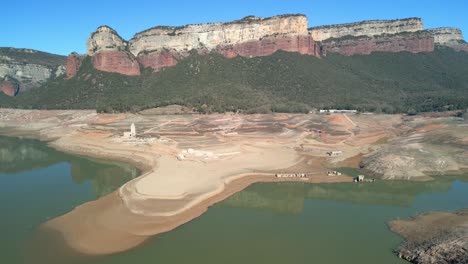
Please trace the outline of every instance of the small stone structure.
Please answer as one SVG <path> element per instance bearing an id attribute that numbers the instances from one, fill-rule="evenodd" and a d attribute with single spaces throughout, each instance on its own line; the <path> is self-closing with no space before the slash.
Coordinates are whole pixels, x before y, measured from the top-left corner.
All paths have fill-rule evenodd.
<path id="1" fill-rule="evenodd" d="M 329 176 L 340 176 L 343 174 L 341 172 L 335 171 L 328 171 L 327 174 Z"/>
<path id="2" fill-rule="evenodd" d="M 312 174 L 308 173 L 277 173 L 274 175 L 278 178 L 306 178 L 310 176 Z"/>
<path id="3" fill-rule="evenodd" d="M 341 113 L 356 114 L 357 112 L 357 110 L 348 110 L 332 109 L 328 109 L 330 110 L 325 109 L 321 109 L 320 111 L 319 109 L 319 113 L 323 114 L 334 113 Z"/>
<path id="4" fill-rule="evenodd" d="M 338 156 L 342 154 L 343 152 L 341 150 L 338 150 L 334 151 L 329 151 L 325 153 L 328 154 L 330 156 Z"/>
<path id="5" fill-rule="evenodd" d="M 135 125 L 133 122 L 130 127 L 130 132 L 124 132 L 123 137 L 126 138 L 132 139 L 136 138 L 136 130 Z"/>

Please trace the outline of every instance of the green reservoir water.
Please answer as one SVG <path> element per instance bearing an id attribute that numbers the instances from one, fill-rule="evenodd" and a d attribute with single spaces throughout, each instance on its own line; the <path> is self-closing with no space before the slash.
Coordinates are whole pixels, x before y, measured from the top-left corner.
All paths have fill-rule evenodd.
<path id="1" fill-rule="evenodd" d="M 445 177 L 429 182 L 385 181 L 363 184 L 350 183 L 330 184 L 280 183 L 256 184 L 212 207 L 200 217 L 172 231 L 155 237 L 142 246 L 127 252 L 103 257 L 83 258 L 73 257 L 63 263 L 225 263 L 373 263 L 406 263 L 391 252 L 403 240 L 387 229 L 386 221 L 397 218 L 405 218 L 423 212 L 435 210 L 451 211 L 468 207 L 468 176 Z M 108 193 L 138 174 L 135 168 L 120 164 L 87 159 L 56 152 L 39 141 L 0 137 L 0 206 L 1 218 L 0 263 L 23 263 L 28 251 L 23 247 L 39 224 L 68 211 L 77 205 Z M 39 259 L 28 263 L 39 263 Z"/>
<path id="2" fill-rule="evenodd" d="M 0 263 L 10 264 L 17 263 L 25 263 L 26 245 L 28 240 L 40 224 L 69 211 L 78 205 L 105 195 L 113 191 L 129 180 L 139 175 L 139 171 L 135 167 L 123 164 L 74 156 L 53 150 L 44 143 L 36 140 L 0 136 Z"/>

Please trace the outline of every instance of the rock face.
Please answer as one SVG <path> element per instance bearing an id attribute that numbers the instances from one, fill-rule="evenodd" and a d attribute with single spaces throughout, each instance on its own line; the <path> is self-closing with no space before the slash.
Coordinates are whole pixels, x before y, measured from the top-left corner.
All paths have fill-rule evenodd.
<path id="1" fill-rule="evenodd" d="M 460 31 L 456 29 L 444 28 L 424 31 L 423 23 L 420 18 L 411 18 L 392 20 L 372 20 L 353 23 L 307 28 L 308 24 L 307 18 L 303 15 L 283 15 L 266 18 L 250 16 L 236 21 L 224 23 L 196 24 L 177 27 L 159 26 L 138 33 L 128 42 L 118 35 L 116 31 L 107 26 L 100 26 L 90 37 L 87 42 L 87 54 L 93 57 L 93 64 L 96 69 L 130 75 L 136 75 L 140 73 L 139 65 L 145 68 L 152 68 L 155 73 L 163 68 L 176 65 L 178 61 L 188 56 L 193 49 L 200 54 L 206 54 L 210 52 L 217 52 L 230 59 L 237 56 L 248 57 L 268 56 L 279 50 L 309 55 L 318 57 L 326 56 L 327 52 L 333 52 L 345 55 L 368 54 L 375 52 L 433 52 L 435 44 L 448 46 L 458 50 L 468 50 L 468 46 L 464 42 Z M 71 68 L 70 77 L 77 70 Z M 78 64 L 72 61 L 72 68 Z"/>
<path id="2" fill-rule="evenodd" d="M 431 29 L 427 30 L 434 36 L 434 40 L 435 44 L 440 45 L 451 45 L 458 44 L 463 41 L 463 37 L 462 32 L 460 29 L 456 28 L 450 28 L 444 27 L 446 28 L 441 28 Z"/>
<path id="3" fill-rule="evenodd" d="M 135 57 L 131 53 L 124 51 L 102 51 L 95 53 L 92 58 L 92 62 L 95 68 L 102 71 L 118 73 L 126 75 L 140 75 L 140 69 L 139 64 Z"/>
<path id="4" fill-rule="evenodd" d="M 332 38 L 340 38 L 346 36 L 371 36 L 385 34 L 395 34 L 403 32 L 414 32 L 423 30 L 424 28 L 421 18 L 405 18 L 407 19 L 389 20 L 371 20 L 353 23 L 321 26 L 310 28 L 309 31 L 315 41 L 321 41 Z"/>
<path id="5" fill-rule="evenodd" d="M 333 52 L 345 55 L 365 54 L 369 54 L 373 52 L 400 52 L 405 51 L 414 53 L 423 52 L 431 52 L 434 48 L 434 39 L 431 33 L 423 31 L 424 27 L 421 19 L 417 18 L 406 18 L 408 19 L 390 20 L 374 20 L 345 24 L 315 27 L 308 30 L 315 41 L 321 41 L 322 49 L 328 52 Z"/>
<path id="6" fill-rule="evenodd" d="M 279 34 L 307 35 L 307 18 L 303 15 L 285 15 L 267 18 L 247 17 L 233 22 L 191 25 L 179 27 L 156 27 L 136 34 L 129 42 L 129 50 L 137 57 L 141 52 L 156 51 L 160 51 L 164 49 L 174 50 L 180 52 L 203 49 L 214 50 L 220 45 L 236 45 L 242 43 L 253 41 L 257 41 L 267 36 Z"/>
<path id="7" fill-rule="evenodd" d="M 138 62 L 134 56 L 127 49 L 127 43 L 123 38 L 119 36 L 115 30 L 107 26 L 101 26 L 97 28 L 96 32 L 92 33 L 90 37 L 87 41 L 87 51 L 88 55 L 92 56 L 92 62 L 94 67 L 99 70 L 107 72 L 113 72 L 128 75 L 140 75 L 140 67 Z"/>
<path id="8" fill-rule="evenodd" d="M 119 36 L 117 32 L 111 28 L 107 26 L 99 26 L 95 32 L 91 34 L 90 38 L 87 41 L 87 54 L 91 56 L 101 51 L 124 51 L 127 46 L 127 42 L 123 38 Z"/>
<path id="9" fill-rule="evenodd" d="M 138 64 L 134 64 L 134 58 L 144 67 L 150 67 L 156 72 L 163 68 L 176 65 L 177 61 L 189 55 L 189 51 L 195 50 L 200 54 L 205 54 L 213 51 L 221 54 L 228 58 L 238 56 L 249 57 L 266 56 L 280 50 L 300 53 L 320 57 L 320 48 L 310 36 L 307 30 L 307 18 L 303 15 L 285 15 L 267 18 L 247 17 L 233 22 L 191 25 L 179 27 L 169 27 L 159 26 L 136 34 L 128 43 L 124 40 L 113 30 L 106 26 L 99 27 L 96 32 L 92 34 L 88 42 L 88 55 L 93 56 L 93 63 L 96 69 L 134 75 L 139 74 Z M 126 61 L 117 62 L 118 58 L 122 58 Z"/>
<path id="10" fill-rule="evenodd" d="M 81 56 L 76 53 L 71 53 L 67 58 L 66 75 L 68 80 L 69 79 L 75 77 L 81 65 L 83 58 L 83 56 Z"/>
<path id="11" fill-rule="evenodd" d="M 231 58 L 236 56 L 251 57 L 268 56 L 279 50 L 304 54 L 320 57 L 320 48 L 310 35 L 276 35 L 267 37 L 257 41 L 250 41 L 234 45 L 218 46 L 217 51 L 218 52 L 228 58 Z"/>
<path id="12" fill-rule="evenodd" d="M 65 65 L 66 57 L 28 49 L 0 48 L 0 79 L 8 77 L 15 80 L 21 90 L 26 90 L 37 87 L 49 79 L 57 77 L 65 73 Z"/>
<path id="13" fill-rule="evenodd" d="M 432 52 L 434 49 L 434 39 L 431 33 L 423 31 L 411 33 L 402 33 L 389 35 L 385 34 L 371 37 L 365 36 L 350 38 L 330 39 L 323 42 L 322 45 L 328 52 L 334 52 L 349 56 L 349 55 L 362 54 L 370 54 L 373 52 L 400 52 L 405 51 L 413 53 L 426 52 Z"/>
<path id="14" fill-rule="evenodd" d="M 177 63 L 177 58 L 181 56 L 177 52 L 173 52 L 165 50 L 166 51 L 157 51 L 146 54 L 140 55 L 137 59 L 140 64 L 145 68 L 149 67 L 153 69 L 154 72 L 159 72 L 162 68 L 167 67 L 175 66 Z"/>
<path id="15" fill-rule="evenodd" d="M 0 91 L 1 91 L 5 94 L 12 97 L 17 95 L 19 91 L 19 86 L 7 80 L 3 80 L 0 84 Z"/>
<path id="16" fill-rule="evenodd" d="M 434 40 L 436 45 L 445 46 L 452 48 L 458 51 L 463 51 L 468 52 L 468 44 L 464 41 L 463 37 L 462 32 L 460 29 L 456 28 L 448 28 L 447 27 L 443 28 L 429 29 L 428 32 L 429 32 L 434 36 Z"/>

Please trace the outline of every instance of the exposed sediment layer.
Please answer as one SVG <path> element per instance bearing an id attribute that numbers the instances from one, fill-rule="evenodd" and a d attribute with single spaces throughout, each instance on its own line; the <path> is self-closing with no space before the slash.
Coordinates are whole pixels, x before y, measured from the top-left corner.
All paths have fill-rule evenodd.
<path id="1" fill-rule="evenodd" d="M 206 49 L 211 50 L 215 49 L 220 45 L 234 45 L 251 41 L 257 41 L 262 38 L 270 35 L 281 34 L 307 35 L 307 18 L 303 15 L 284 15 L 280 16 L 266 18 L 254 17 L 247 17 L 233 22 L 190 25 L 179 27 L 169 27 L 159 26 L 136 34 L 129 42 L 129 50 L 136 56 L 145 51 L 161 51 L 165 49 L 173 50 L 178 52 L 189 51 L 193 49 Z"/>
<path id="2" fill-rule="evenodd" d="M 188 56 L 190 51 L 195 50 L 202 55 L 213 51 L 220 53 L 229 59 L 238 56 L 248 57 L 267 56 L 279 50 L 294 52 L 320 57 L 320 48 L 310 36 L 307 30 L 307 18 L 303 15 L 284 15 L 266 18 L 248 17 L 233 22 L 190 25 L 175 27 L 158 26 L 138 33 L 128 42 L 123 39 L 112 28 L 105 26 L 99 27 L 90 37 L 87 42 L 88 50 L 88 55 L 95 57 L 99 55 L 101 63 L 96 68 L 103 71 L 114 72 L 129 75 L 137 75 L 135 71 L 123 70 L 121 65 L 128 65 L 127 61 L 123 60 L 119 63 L 117 59 L 125 54 L 129 57 L 135 57 L 142 66 L 152 68 L 155 73 L 165 67 L 170 67 L 176 65 L 178 60 Z M 123 54 L 118 57 L 114 54 Z"/>
<path id="3" fill-rule="evenodd" d="M 404 133 L 406 126 L 401 126 L 402 119 L 398 116 L 370 115 L 293 115 L 285 114 L 263 115 L 228 115 L 156 116 L 125 114 L 98 114 L 93 111 L 37 111 L 0 109 L 0 126 L 35 135 L 50 142 L 51 146 L 60 150 L 83 155 L 101 157 L 130 162 L 143 170 L 143 175 L 125 184 L 116 192 L 98 200 L 81 205 L 72 211 L 42 225 L 40 230 L 60 234 L 67 245 L 77 252 L 94 255 L 109 254 L 130 249 L 140 244 L 153 235 L 170 230 L 200 215 L 211 205 L 246 187 L 251 183 L 268 181 L 331 182 L 352 181 L 350 176 L 327 176 L 325 166 L 332 167 L 342 161 L 352 158 L 363 153 L 367 153 L 374 143 L 382 138 Z M 305 173 L 310 173 L 309 178 L 276 178 L 274 173 Z M 122 136 L 132 122 L 138 126 L 137 139 Z M 342 155 L 328 158 L 326 152 L 330 150 L 342 150 Z M 419 123 L 406 125 L 420 128 Z M 456 130 L 453 126 L 450 131 Z"/>
<path id="4" fill-rule="evenodd" d="M 442 45 L 449 45 L 458 44 L 464 40 L 463 37 L 462 32 L 460 29 L 456 28 L 452 28 L 444 27 L 446 28 L 441 28 L 429 29 L 428 32 L 429 32 L 434 36 L 434 40 L 435 44 Z"/>
<path id="5" fill-rule="evenodd" d="M 76 53 L 71 53 L 67 58 L 66 75 L 68 80 L 69 79 L 75 77 L 77 74 L 81 65 L 83 58 L 83 56 L 81 56 Z"/>
<path id="6" fill-rule="evenodd" d="M 359 22 L 343 24 L 329 25 L 314 27 L 309 29 L 309 31 L 315 41 L 323 41 L 332 38 L 340 38 L 346 36 L 366 36 L 371 37 L 375 35 L 388 34 L 395 34 L 405 32 L 414 32 L 424 30 L 423 21 L 419 18 L 405 18 L 407 19 L 387 20 L 370 20 Z"/>
<path id="7" fill-rule="evenodd" d="M 140 67 L 138 62 L 135 57 L 127 52 L 123 51 L 102 51 L 95 54 L 92 58 L 92 63 L 97 70 L 109 72 L 113 72 L 122 74 L 127 75 L 140 75 Z"/>
<path id="8" fill-rule="evenodd" d="M 426 52 L 432 52 L 434 49 L 434 39 L 430 32 L 420 31 L 419 32 L 394 34 L 390 35 L 382 35 L 370 37 L 364 36 L 351 38 L 345 37 L 338 39 L 329 39 L 323 42 L 322 45 L 328 52 L 334 52 L 349 56 L 357 54 L 370 54 L 374 52 L 402 52 L 404 51 L 413 53 Z"/>
<path id="9" fill-rule="evenodd" d="M 444 27 L 446 28 L 441 28 L 429 29 L 428 32 L 429 32 L 434 36 L 434 40 L 436 45 L 445 46 L 453 49 L 457 51 L 463 51 L 468 52 L 468 43 L 465 42 L 461 30 L 457 28 L 450 28 Z"/>

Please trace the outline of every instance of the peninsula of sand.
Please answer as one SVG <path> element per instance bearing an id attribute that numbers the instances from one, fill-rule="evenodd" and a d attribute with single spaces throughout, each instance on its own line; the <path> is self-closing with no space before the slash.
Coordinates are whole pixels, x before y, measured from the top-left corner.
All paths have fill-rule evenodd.
<path id="1" fill-rule="evenodd" d="M 437 148 L 435 140 L 445 133 L 451 133 L 449 140 L 455 140 L 462 150 L 468 143 L 464 134 L 466 124 L 447 117 L 427 117 L 409 118 L 398 115 L 353 115 L 339 114 L 331 115 L 299 114 L 239 115 L 233 114 L 201 115 L 196 114 L 178 115 L 168 115 L 156 114 L 150 111 L 137 114 L 98 114 L 94 111 L 74 110 L 60 110 L 56 111 L 0 109 L 0 133 L 11 135 L 30 135 L 49 142 L 50 146 L 65 152 L 132 163 L 141 169 L 144 174 L 125 184 L 117 191 L 97 200 L 80 205 L 70 212 L 45 223 L 39 229 L 60 234 L 69 249 L 83 254 L 96 255 L 116 253 L 130 249 L 142 243 L 150 237 L 175 228 L 202 214 L 210 206 L 256 182 L 293 181 L 316 183 L 344 182 L 354 180 L 349 176 L 329 173 L 333 168 L 365 166 L 363 170 L 375 177 L 391 179 L 398 178 L 428 180 L 431 176 L 425 171 L 450 172 L 468 169 L 466 150 L 461 152 L 457 147 Z M 448 155 L 438 168 L 432 168 L 432 157 L 440 157 L 440 150 Z M 400 154 L 396 159 L 394 153 L 407 151 L 407 160 Z M 428 142 L 423 139 L 435 139 Z"/>

